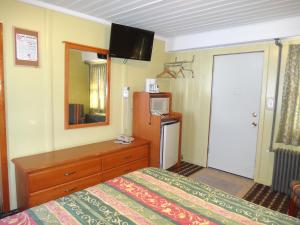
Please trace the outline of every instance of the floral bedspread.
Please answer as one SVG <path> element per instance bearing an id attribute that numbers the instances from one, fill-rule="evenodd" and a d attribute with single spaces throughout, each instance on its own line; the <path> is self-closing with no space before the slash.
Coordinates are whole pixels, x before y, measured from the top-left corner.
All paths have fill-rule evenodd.
<path id="1" fill-rule="evenodd" d="M 30 224 L 34 225 L 39 224 L 50 224 L 65 225 L 88 224 L 94 225 L 107 224 L 151 224 L 155 225 L 174 224 L 245 224 L 249 225 L 254 224 L 300 224 L 300 220 L 271 210 L 254 204 L 228 194 L 202 183 L 195 182 L 187 178 L 164 170 L 153 168 L 145 168 L 113 179 L 106 182 L 83 190 L 72 194 L 27 210 L 12 216 L 2 219 L 0 224 Z"/>

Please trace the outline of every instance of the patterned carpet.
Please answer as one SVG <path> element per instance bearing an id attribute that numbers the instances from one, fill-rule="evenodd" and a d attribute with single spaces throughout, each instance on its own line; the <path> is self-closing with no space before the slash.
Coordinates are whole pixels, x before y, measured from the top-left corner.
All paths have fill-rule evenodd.
<path id="1" fill-rule="evenodd" d="M 249 191 L 243 198 L 243 199 L 274 210 L 282 213 L 287 214 L 289 201 L 289 196 L 282 193 L 274 192 L 272 192 L 271 187 L 260 184 L 255 183 L 254 185 Z M 298 213 L 296 217 L 300 219 L 300 210 L 298 210 Z"/>
<path id="2" fill-rule="evenodd" d="M 273 210 L 278 211 L 282 213 L 287 214 L 289 201 L 290 197 L 289 196 L 282 193 L 274 192 L 272 192 L 271 187 L 260 184 L 255 183 L 251 189 L 247 192 L 247 194 L 242 198 L 246 200 Z M 179 167 L 174 166 L 168 169 L 169 171 L 174 172 L 180 174 L 184 176 L 189 176 L 194 173 L 202 169 L 203 167 L 197 165 L 191 164 L 187 162 L 181 161 L 181 163 Z M 300 211 L 299 209 L 296 217 L 300 219 Z"/>
<path id="3" fill-rule="evenodd" d="M 167 170 L 169 171 L 180 174 L 181 175 L 185 176 L 189 176 L 194 173 L 198 171 L 203 168 L 203 167 L 193 164 L 187 162 L 181 161 L 180 166 L 177 167 L 177 166 L 172 167 Z"/>

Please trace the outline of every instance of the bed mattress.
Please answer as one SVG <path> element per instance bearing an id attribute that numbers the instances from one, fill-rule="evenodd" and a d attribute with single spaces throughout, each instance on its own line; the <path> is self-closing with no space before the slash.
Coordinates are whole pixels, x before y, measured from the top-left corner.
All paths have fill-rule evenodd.
<path id="1" fill-rule="evenodd" d="M 111 180 L 44 204 L 31 208 L 12 216 L 2 219 L 0 224 L 50 224 L 65 225 L 88 224 L 94 225 L 103 224 L 204 224 L 245 224 L 249 225 L 254 224 L 300 224 L 300 220 L 254 204 L 221 191 L 205 184 L 193 181 L 188 178 L 163 170 L 155 168 L 145 168 Z"/>

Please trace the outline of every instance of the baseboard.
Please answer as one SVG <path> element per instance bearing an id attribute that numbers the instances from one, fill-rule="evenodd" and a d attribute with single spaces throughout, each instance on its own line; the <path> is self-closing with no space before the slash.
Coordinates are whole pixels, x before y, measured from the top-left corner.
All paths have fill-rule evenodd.
<path id="1" fill-rule="evenodd" d="M 254 179 L 254 182 L 268 186 L 271 186 L 272 182 L 268 180 L 262 179 L 257 178 L 259 179 Z"/>

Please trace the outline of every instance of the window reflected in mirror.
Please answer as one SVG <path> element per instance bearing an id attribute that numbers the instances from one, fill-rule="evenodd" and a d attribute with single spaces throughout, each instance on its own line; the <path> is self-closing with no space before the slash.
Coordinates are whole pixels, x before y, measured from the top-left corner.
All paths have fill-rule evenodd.
<path id="1" fill-rule="evenodd" d="M 108 57 L 108 50 L 93 48 L 86 46 L 78 45 L 71 43 L 66 43 L 66 66 L 69 65 L 66 69 L 66 87 L 67 95 L 65 128 L 74 128 L 101 125 L 107 125 L 109 120 L 109 105 L 108 101 L 109 97 L 109 75 L 110 61 Z"/>

